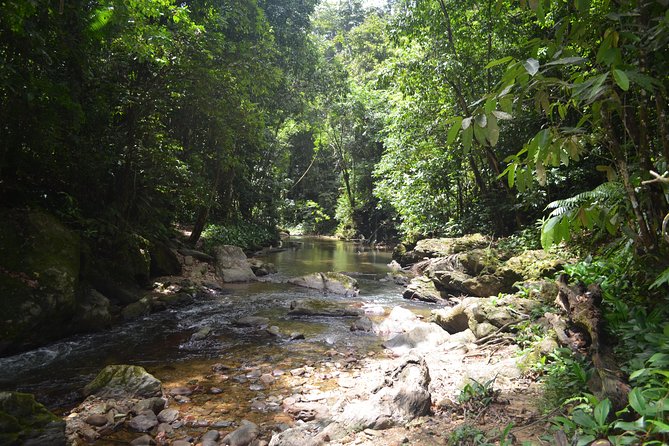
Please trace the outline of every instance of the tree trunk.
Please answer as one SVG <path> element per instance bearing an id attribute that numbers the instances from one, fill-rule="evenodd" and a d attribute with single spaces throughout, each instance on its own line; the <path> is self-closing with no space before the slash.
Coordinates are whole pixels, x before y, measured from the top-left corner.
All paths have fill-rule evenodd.
<path id="1" fill-rule="evenodd" d="M 209 214 L 215 200 L 221 176 L 222 168 L 219 160 L 217 162 L 217 166 L 214 180 L 207 202 L 198 208 L 196 220 L 195 219 L 193 230 L 187 242 L 192 246 L 195 246 L 199 240 L 207 222 Z"/>

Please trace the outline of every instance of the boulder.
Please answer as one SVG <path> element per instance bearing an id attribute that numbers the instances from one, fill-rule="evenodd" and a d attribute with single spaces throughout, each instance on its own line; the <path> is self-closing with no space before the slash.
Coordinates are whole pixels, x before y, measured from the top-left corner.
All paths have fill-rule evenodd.
<path id="1" fill-rule="evenodd" d="M 437 289 L 434 281 L 427 277 L 423 276 L 419 276 L 412 279 L 403 294 L 404 299 L 412 300 L 417 300 L 434 303 L 441 302 L 447 299 L 448 295 Z"/>
<path id="2" fill-rule="evenodd" d="M 442 238 L 424 239 L 417 242 L 413 250 L 407 252 L 402 255 L 396 254 L 396 259 L 403 265 L 418 262 L 426 258 L 444 257 L 466 251 L 484 248 L 490 244 L 490 239 L 480 234 L 472 234 L 456 238 Z"/>
<path id="3" fill-rule="evenodd" d="M 418 318 L 412 311 L 396 305 L 391 311 L 387 318 L 375 327 L 374 332 L 383 336 L 393 335 L 409 331 L 418 326 L 421 321 Z"/>
<path id="4" fill-rule="evenodd" d="M 473 297 L 466 298 L 459 304 L 451 308 L 436 309 L 431 312 L 433 321 L 451 334 L 459 333 L 468 329 L 479 339 L 508 324 L 523 320 L 527 314 L 541 304 L 539 302 L 514 296 L 508 295 L 501 297 L 477 298 Z"/>
<path id="5" fill-rule="evenodd" d="M 33 395 L 15 392 L 0 392 L 0 445 L 43 445 L 66 446 L 65 422 L 50 412 L 41 404 L 36 402 Z"/>
<path id="6" fill-rule="evenodd" d="M 519 255 L 511 258 L 505 262 L 503 268 L 506 274 L 519 280 L 536 280 L 545 277 L 552 276 L 561 269 L 567 261 L 543 250 L 529 250 L 523 252 Z"/>
<path id="7" fill-rule="evenodd" d="M 216 273 L 223 282 L 247 282 L 255 280 L 256 277 L 248 263 L 246 256 L 240 247 L 229 245 L 220 245 L 213 248 L 215 259 Z"/>
<path id="8" fill-rule="evenodd" d="M 159 422 L 155 414 L 152 410 L 145 410 L 140 413 L 136 416 L 131 419 L 127 424 L 130 429 L 136 432 L 148 432 L 159 424 Z"/>
<path id="9" fill-rule="evenodd" d="M 150 273 L 152 277 L 161 276 L 177 275 L 181 274 L 182 268 L 179 259 L 173 250 L 169 246 L 162 242 L 158 241 L 151 242 L 149 247 L 150 259 Z"/>
<path id="10" fill-rule="evenodd" d="M 100 331 L 110 326 L 112 322 L 111 302 L 108 298 L 96 290 L 89 288 L 82 293 L 82 297 L 78 303 L 75 315 L 73 321 L 73 327 L 79 331 Z"/>
<path id="11" fill-rule="evenodd" d="M 270 274 L 273 274 L 277 272 L 277 268 L 274 264 L 257 259 L 248 259 L 248 263 L 255 275 L 259 277 L 266 276 Z"/>
<path id="12" fill-rule="evenodd" d="M 148 298 L 144 297 L 137 301 L 128 305 L 121 310 L 123 320 L 130 320 L 135 319 L 148 314 L 151 312 L 151 304 Z"/>
<path id="13" fill-rule="evenodd" d="M 315 273 L 300 277 L 289 279 L 288 282 L 295 285 L 318 290 L 327 293 L 341 294 L 347 296 L 354 296 L 358 294 L 358 284 L 356 280 L 344 274 L 335 272 L 328 272 L 324 273 Z"/>
<path id="14" fill-rule="evenodd" d="M 143 368 L 139 366 L 125 365 L 109 365 L 102 370 L 93 381 L 84 388 L 84 395 L 97 395 L 104 398 L 113 398 L 117 399 L 128 398 L 148 398 L 162 396 L 162 386 L 160 381 L 150 374 Z"/>
<path id="15" fill-rule="evenodd" d="M 403 425 L 418 417 L 428 415 L 431 410 L 431 395 L 428 390 L 430 382 L 430 374 L 424 358 L 411 355 L 402 360 L 388 375 L 385 381 L 379 388 L 375 389 L 368 400 L 361 400 L 352 402 L 345 407 L 342 413 L 335 416 L 335 421 L 353 432 L 366 429 L 383 429 L 398 425 Z"/>
<path id="16" fill-rule="evenodd" d="M 478 276 L 472 277 L 462 272 L 456 271 L 438 271 L 434 273 L 434 281 L 445 290 L 454 294 L 482 297 L 493 296 L 503 292 L 510 292 L 513 286 L 499 276 L 491 274 L 483 274 Z"/>
<path id="17" fill-rule="evenodd" d="M 248 446 L 259 436 L 259 428 L 256 424 L 243 419 L 242 424 L 239 428 L 225 436 L 222 441 L 222 445 L 233 446 Z"/>
<path id="18" fill-rule="evenodd" d="M 80 240 L 76 234 L 51 215 L 41 211 L 1 209 L 0 214 L 0 297 L 0 354 L 15 353 L 54 340 L 67 334 L 70 321 L 76 309 L 80 270 Z"/>
<path id="19" fill-rule="evenodd" d="M 366 316 L 364 316 L 357 320 L 354 321 L 350 328 L 351 332 L 352 331 L 372 332 L 374 325 L 371 319 Z"/>
<path id="20" fill-rule="evenodd" d="M 288 314 L 292 316 L 310 316 L 333 317 L 353 317 L 362 315 L 362 310 L 348 307 L 338 303 L 330 301 L 313 299 L 305 299 L 307 300 L 292 301 L 290 304 L 290 309 Z"/>
<path id="21" fill-rule="evenodd" d="M 413 349 L 420 351 L 430 351 L 443 344 L 449 340 L 450 336 L 448 332 L 438 325 L 434 323 L 430 323 L 420 322 L 417 326 L 408 332 L 399 334 L 390 339 L 383 344 L 384 347 L 391 350 L 396 354 L 404 354 Z"/>

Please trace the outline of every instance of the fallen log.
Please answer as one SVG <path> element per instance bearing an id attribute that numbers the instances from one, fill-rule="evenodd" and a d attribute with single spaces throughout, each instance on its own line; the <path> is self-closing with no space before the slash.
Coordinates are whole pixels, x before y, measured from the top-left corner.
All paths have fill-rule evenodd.
<path id="1" fill-rule="evenodd" d="M 600 399 L 609 398 L 615 410 L 623 409 L 627 403 L 627 398 L 630 388 L 612 353 L 611 346 L 603 342 L 602 330 L 603 324 L 601 308 L 602 292 L 598 284 L 592 284 L 586 287 L 581 284 L 569 285 L 567 275 L 561 275 L 558 279 L 557 283 L 559 291 L 555 303 L 566 312 L 568 320 L 562 324 L 556 316 L 547 317 L 557 334 L 560 343 L 585 356 L 589 357 L 594 367 L 594 372 L 588 383 L 589 390 Z"/>

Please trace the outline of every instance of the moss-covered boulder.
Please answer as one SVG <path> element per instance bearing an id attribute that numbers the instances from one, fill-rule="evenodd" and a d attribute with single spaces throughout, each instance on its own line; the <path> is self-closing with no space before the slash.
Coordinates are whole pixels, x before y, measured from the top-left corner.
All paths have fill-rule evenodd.
<path id="1" fill-rule="evenodd" d="M 158 397 L 162 395 L 162 385 L 160 381 L 146 371 L 143 367 L 130 365 L 109 365 L 102 370 L 93 381 L 84 388 L 84 395 L 96 395 L 105 398 L 143 398 Z"/>
<path id="2" fill-rule="evenodd" d="M 353 296 L 358 294 L 358 285 L 357 280 L 341 273 L 335 272 L 326 272 L 324 273 L 316 273 L 294 278 L 288 280 L 289 283 L 299 286 L 318 290 L 327 293 L 341 294 L 347 296 Z"/>
<path id="3" fill-rule="evenodd" d="M 484 248 L 490 245 L 491 242 L 489 238 L 480 234 L 472 234 L 461 237 L 453 238 L 442 238 L 424 239 L 417 242 L 413 250 L 405 254 L 404 261 L 411 260 L 415 262 L 419 261 L 425 258 L 445 257 L 467 251 Z"/>
<path id="4" fill-rule="evenodd" d="M 527 314 L 541 304 L 536 301 L 508 295 L 501 297 L 493 297 L 481 298 L 471 297 L 463 299 L 461 303 L 451 308 L 436 309 L 431 312 L 432 320 L 451 334 L 457 333 L 469 329 L 479 338 L 487 335 L 494 331 L 512 323 L 524 320 Z"/>
<path id="5" fill-rule="evenodd" d="M 159 276 L 179 275 L 182 271 L 182 266 L 175 252 L 165 243 L 157 241 L 152 241 L 149 247 L 150 259 L 150 275 L 154 277 Z"/>
<path id="6" fill-rule="evenodd" d="M 547 252 L 543 250 L 529 250 L 523 252 L 517 256 L 513 257 L 506 261 L 500 269 L 500 275 L 505 273 L 511 276 L 519 277 L 517 280 L 535 280 L 553 275 L 557 272 L 561 270 L 566 261 L 555 254 Z"/>
<path id="7" fill-rule="evenodd" d="M 0 392 L 0 445 L 45 445 L 62 446 L 66 445 L 65 422 L 50 412 L 41 404 L 36 402 L 33 395 L 15 392 Z"/>
<path id="8" fill-rule="evenodd" d="M 0 354 L 18 351 L 53 340 L 66 334 L 68 323 L 76 307 L 80 268 L 80 242 L 78 236 L 53 216 L 45 212 L 29 210 L 5 210 L 0 211 Z"/>
<path id="9" fill-rule="evenodd" d="M 442 293 L 436 286 L 434 281 L 424 276 L 419 276 L 412 279 L 402 295 L 404 299 L 421 301 L 434 303 L 441 302 L 448 298 L 448 293 Z"/>

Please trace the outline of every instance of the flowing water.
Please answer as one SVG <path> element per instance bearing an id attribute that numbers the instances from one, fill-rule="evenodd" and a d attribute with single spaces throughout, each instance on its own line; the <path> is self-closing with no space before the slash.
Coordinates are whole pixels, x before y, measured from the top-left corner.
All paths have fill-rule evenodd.
<path id="1" fill-rule="evenodd" d="M 222 291 L 186 307 L 168 309 L 115 327 L 105 332 L 77 336 L 34 350 L 10 357 L 0 358 L 0 390 L 18 390 L 35 394 L 37 399 L 56 411 L 63 411 L 81 401 L 81 389 L 107 364 L 140 364 L 161 380 L 167 387 L 187 384 L 222 388 L 227 399 L 217 398 L 215 411 L 232 415 L 224 406 L 239 406 L 240 401 L 251 402 L 261 387 L 250 385 L 244 373 L 251 370 L 273 370 L 278 377 L 285 370 L 322 360 L 324 356 L 333 352 L 362 354 L 379 349 L 381 340 L 373 334 L 349 331 L 353 318 L 334 318 L 318 317 L 294 318 L 287 314 L 291 301 L 302 299 L 321 299 L 362 308 L 388 309 L 400 303 L 404 306 L 415 305 L 401 299 L 402 288 L 390 281 L 382 281 L 389 271 L 390 253 L 336 240 L 300 238 L 294 248 L 267 255 L 262 259 L 275 264 L 279 271 L 273 278 L 281 280 L 314 272 L 336 271 L 348 273 L 358 280 L 360 292 L 355 298 L 330 295 L 284 283 L 264 282 L 225 285 Z M 269 325 L 277 325 L 284 336 L 275 337 L 257 328 L 239 328 L 233 322 L 243 316 L 262 316 L 270 319 Z M 211 327 L 212 335 L 200 341 L 191 341 L 191 335 L 204 327 Z M 212 364 L 223 363 L 230 376 L 211 376 Z M 306 339 L 290 341 L 288 335 L 293 332 L 303 333 Z M 204 408 L 211 397 L 207 396 L 196 402 Z"/>

